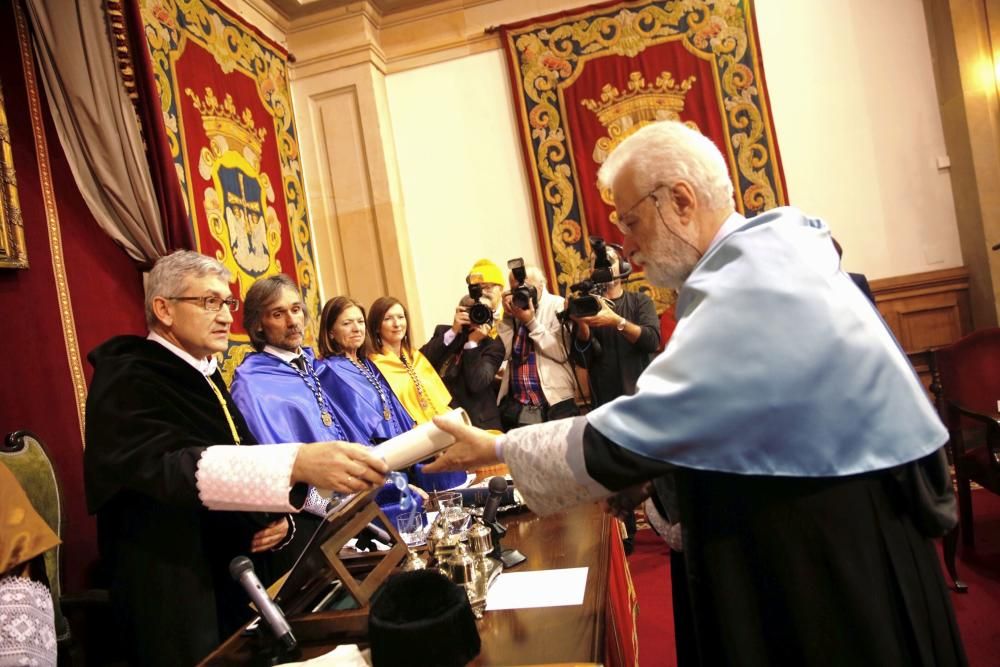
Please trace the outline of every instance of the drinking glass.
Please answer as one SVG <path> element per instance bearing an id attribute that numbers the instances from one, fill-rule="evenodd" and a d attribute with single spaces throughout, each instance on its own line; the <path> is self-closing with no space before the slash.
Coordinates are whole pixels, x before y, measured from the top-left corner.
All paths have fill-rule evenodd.
<path id="1" fill-rule="evenodd" d="M 463 510 L 461 493 L 455 492 L 441 492 L 436 495 L 437 504 L 441 515 L 445 517 L 449 524 L 450 532 L 454 534 L 460 533 L 464 528 L 470 516 Z"/>
<path id="2" fill-rule="evenodd" d="M 396 525 L 401 537 L 406 544 L 410 547 L 418 546 L 424 542 L 425 538 L 424 523 L 425 525 L 425 516 L 423 512 L 408 512 L 400 514 L 396 517 Z"/>

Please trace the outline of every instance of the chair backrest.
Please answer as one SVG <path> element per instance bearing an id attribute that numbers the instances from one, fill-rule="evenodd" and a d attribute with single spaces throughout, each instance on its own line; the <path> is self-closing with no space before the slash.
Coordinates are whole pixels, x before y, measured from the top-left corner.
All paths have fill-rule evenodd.
<path id="1" fill-rule="evenodd" d="M 18 480 L 36 511 L 57 535 L 62 539 L 63 511 L 60 486 L 52 463 L 42 442 L 31 431 L 21 430 L 9 434 L 0 446 L 0 460 L 8 467 Z M 46 572 L 53 598 L 57 639 L 62 640 L 69 637 L 69 626 L 61 612 L 60 546 L 45 553 L 44 557 Z"/>
<path id="2" fill-rule="evenodd" d="M 936 364 L 939 375 L 941 396 L 945 403 L 952 401 L 977 412 L 988 413 L 998 412 L 997 402 L 1000 398 L 1000 328 L 991 328 L 977 331 L 962 338 L 951 345 L 935 350 Z"/>

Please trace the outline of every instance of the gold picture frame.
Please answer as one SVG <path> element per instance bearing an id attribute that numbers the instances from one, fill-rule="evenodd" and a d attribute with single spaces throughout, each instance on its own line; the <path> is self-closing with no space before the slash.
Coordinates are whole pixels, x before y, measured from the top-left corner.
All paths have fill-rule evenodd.
<path id="1" fill-rule="evenodd" d="M 23 223 L 19 201 L 12 151 L 10 131 L 7 119 L 2 84 L 0 84 L 0 268 L 8 268 L 23 269 L 29 266 L 25 241 Z"/>

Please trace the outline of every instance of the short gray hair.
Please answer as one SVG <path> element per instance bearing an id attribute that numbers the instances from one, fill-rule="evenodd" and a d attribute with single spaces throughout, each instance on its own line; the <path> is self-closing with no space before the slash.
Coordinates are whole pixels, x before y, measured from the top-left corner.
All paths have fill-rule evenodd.
<path id="1" fill-rule="evenodd" d="M 166 298 L 180 296 L 189 278 L 199 278 L 209 275 L 215 275 L 228 283 L 232 281 L 232 273 L 217 260 L 193 251 L 185 250 L 178 250 L 158 260 L 148 275 L 145 286 L 145 313 L 147 324 L 151 329 L 159 323 L 153 309 L 153 302 L 156 297 Z"/>
<path id="2" fill-rule="evenodd" d="M 547 279 L 544 272 L 538 267 L 528 265 L 525 270 L 526 275 L 525 279 L 525 283 L 536 287 L 540 291 L 546 290 L 547 284 Z"/>
<path id="3" fill-rule="evenodd" d="M 524 266 L 525 274 L 524 284 L 533 286 L 540 292 L 547 289 L 547 279 L 544 273 L 539 267 L 531 265 Z M 513 271 L 509 271 L 508 280 L 512 279 L 514 275 Z"/>
<path id="4" fill-rule="evenodd" d="M 720 151 L 709 138 L 678 121 L 662 121 L 647 125 L 630 136 L 613 151 L 597 173 L 601 188 L 613 189 L 614 182 L 625 166 L 631 166 L 636 179 L 635 188 L 645 193 L 661 185 L 672 186 L 683 180 L 693 187 L 698 203 L 710 210 L 726 209 L 733 206 L 734 191 L 726 161 Z"/>
<path id="5" fill-rule="evenodd" d="M 263 350 L 267 342 L 261 330 L 261 321 L 265 311 L 281 293 L 286 288 L 293 290 L 301 296 L 298 286 L 287 274 L 276 274 L 256 281 L 249 289 L 244 300 L 244 307 L 243 326 L 250 339 L 252 347 L 258 352 Z M 303 301 L 303 311 L 308 319 L 308 312 Z"/>

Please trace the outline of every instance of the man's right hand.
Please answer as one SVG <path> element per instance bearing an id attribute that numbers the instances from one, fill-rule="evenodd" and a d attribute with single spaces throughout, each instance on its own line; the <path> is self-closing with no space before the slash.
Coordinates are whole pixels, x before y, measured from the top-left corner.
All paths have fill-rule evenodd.
<path id="1" fill-rule="evenodd" d="M 456 442 L 444 451 L 432 462 L 423 467 L 424 472 L 435 472 L 469 470 L 497 464 L 496 451 L 494 444 L 497 436 L 484 430 L 437 416 L 433 420 L 437 427 L 455 437 Z"/>
<path id="2" fill-rule="evenodd" d="M 617 493 L 602 500 L 601 505 L 604 511 L 624 521 L 631 512 L 652 494 L 653 486 L 651 482 L 644 482 L 633 486 L 625 488 Z"/>
<path id="3" fill-rule="evenodd" d="M 327 442 L 303 444 L 299 449 L 292 471 L 292 482 L 303 482 L 321 489 L 330 489 L 339 493 L 353 493 L 365 491 L 383 484 L 388 470 L 385 462 L 373 455 L 368 448 L 352 443 L 331 441 Z"/>

